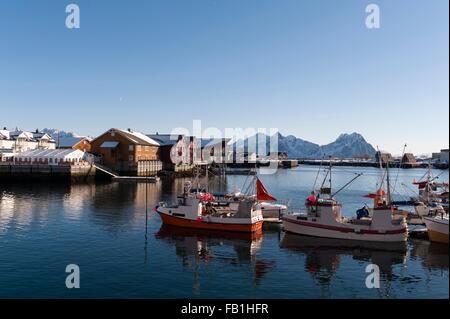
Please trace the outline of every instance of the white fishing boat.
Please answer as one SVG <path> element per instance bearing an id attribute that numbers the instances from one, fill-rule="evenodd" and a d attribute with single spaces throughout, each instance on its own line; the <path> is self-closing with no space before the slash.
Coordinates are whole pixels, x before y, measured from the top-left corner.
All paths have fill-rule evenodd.
<path id="1" fill-rule="evenodd" d="M 445 210 L 443 206 L 438 204 L 434 204 L 428 205 L 423 202 L 418 202 L 414 207 L 414 209 L 417 215 L 421 217 L 438 214 L 445 213 Z"/>
<path id="2" fill-rule="evenodd" d="M 427 216 L 423 217 L 424 221 L 426 225 L 429 239 L 433 242 L 443 243 L 448 244 L 449 242 L 449 221 L 448 214 L 438 214 L 435 216 Z"/>
<path id="3" fill-rule="evenodd" d="M 329 173 L 330 179 L 330 187 L 326 188 L 322 186 L 318 196 L 313 192 L 305 204 L 307 209 L 307 213 L 301 213 L 287 214 L 282 217 L 283 225 L 286 231 L 298 234 L 319 237 L 342 239 L 383 242 L 401 242 L 406 241 L 408 234 L 407 226 L 405 218 L 401 217 L 393 217 L 394 208 L 389 204 L 389 201 L 380 203 L 371 209 L 371 217 L 368 211 L 358 211 L 358 216 L 353 218 L 347 218 L 343 216 L 341 211 L 342 205 L 333 197 L 362 174 L 359 174 L 335 193 L 331 195 L 331 164 L 329 171 L 325 177 L 324 182 Z M 320 195 L 325 193 L 330 195 L 325 199 L 320 198 Z"/>
<path id="4" fill-rule="evenodd" d="M 263 217 L 260 209 L 256 206 L 256 202 L 247 198 L 242 199 L 232 205 L 226 201 L 217 201 L 212 194 L 197 189 L 193 191 L 191 189 L 191 183 L 187 182 L 185 185 L 184 193 L 176 198 L 179 200 L 175 204 L 164 202 L 159 203 L 154 209 L 160 216 L 163 223 L 168 225 L 192 228 L 225 231 L 248 232 L 254 232 L 262 230 Z"/>
<path id="5" fill-rule="evenodd" d="M 431 215 L 443 213 L 446 208 L 448 213 L 449 184 L 446 182 L 437 182 L 437 180 L 443 172 L 433 177 L 431 171 L 431 167 L 430 165 L 425 176 L 424 174 L 425 179 L 422 179 L 419 181 L 414 180 L 412 184 L 418 186 L 419 196 L 414 206 L 414 209 L 417 215 L 421 217 Z"/>
<path id="6" fill-rule="evenodd" d="M 259 202 L 258 205 L 262 212 L 263 217 L 266 219 L 278 219 L 286 213 L 287 213 L 288 209 L 287 205 L 280 204 L 267 202 Z"/>
<path id="7" fill-rule="evenodd" d="M 282 216 L 283 225 L 286 231 L 298 234 L 319 237 L 343 239 L 385 242 L 397 242 L 406 241 L 407 237 L 407 225 L 405 219 L 394 219 L 392 215 L 392 211 L 390 207 L 382 207 L 375 209 L 372 217 L 354 218 L 346 218 L 341 215 L 341 204 L 334 199 L 318 199 L 316 204 L 308 207 L 308 212 L 305 214 L 290 214 Z"/>
<path id="8" fill-rule="evenodd" d="M 225 201 L 229 201 L 232 203 L 241 199 L 246 198 L 252 200 L 256 202 L 256 207 L 261 210 L 263 217 L 266 221 L 280 221 L 280 217 L 288 211 L 288 206 L 280 203 L 276 203 L 277 199 L 269 193 L 261 181 L 257 176 L 253 176 L 250 183 L 245 182 L 243 186 L 248 185 L 246 190 L 243 194 L 241 191 L 237 190 L 233 192 L 225 194 L 221 194 Z"/>

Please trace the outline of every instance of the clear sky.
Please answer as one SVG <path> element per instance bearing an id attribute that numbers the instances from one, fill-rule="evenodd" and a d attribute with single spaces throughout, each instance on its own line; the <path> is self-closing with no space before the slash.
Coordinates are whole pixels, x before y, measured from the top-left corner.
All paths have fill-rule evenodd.
<path id="1" fill-rule="evenodd" d="M 449 147 L 449 0 L 375 0 L 371 1 L 353 0 L 136 0 L 130 1 L 74 0 L 2 1 L 0 8 L 0 126 L 28 129 L 51 127 L 94 136 L 111 127 L 130 128 L 146 133 L 169 132 L 175 127 L 192 128 L 192 120 L 201 119 L 203 127 L 233 127 L 278 128 L 283 135 L 291 134 L 321 144 L 329 143 L 342 133 L 359 132 L 374 146 L 399 154 L 405 142 L 413 153 L 428 153 Z M 381 29 L 367 29 L 365 25 L 365 6 L 370 3 L 377 3 L 381 10 Z M 67 29 L 65 7 L 70 3 L 78 4 L 81 11 L 81 29 Z"/>

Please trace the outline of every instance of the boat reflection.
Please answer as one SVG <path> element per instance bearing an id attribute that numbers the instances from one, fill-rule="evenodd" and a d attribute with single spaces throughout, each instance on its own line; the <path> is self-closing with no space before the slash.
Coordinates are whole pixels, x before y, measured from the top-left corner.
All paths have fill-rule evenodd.
<path id="1" fill-rule="evenodd" d="M 329 285 L 332 279 L 344 258 L 349 256 L 353 259 L 378 265 L 383 279 L 390 281 L 393 277 L 392 266 L 400 264 L 404 264 L 406 260 L 407 244 L 403 242 L 393 243 L 388 243 L 367 242 L 346 240 L 323 238 L 310 237 L 289 233 L 285 233 L 279 247 L 303 254 L 306 256 L 305 269 L 320 285 Z"/>
<path id="2" fill-rule="evenodd" d="M 158 239 L 163 240 L 175 245 L 176 255 L 181 257 L 183 266 L 193 271 L 194 277 L 194 291 L 200 290 L 200 275 L 199 266 L 206 266 L 211 263 L 217 262 L 235 266 L 239 266 L 248 265 L 244 269 L 250 269 L 253 275 L 253 284 L 257 287 L 267 272 L 271 270 L 276 262 L 269 260 L 258 259 L 256 255 L 257 251 L 261 248 L 263 238 L 262 231 L 251 233 L 227 232 L 192 229 L 173 226 L 163 224 L 160 229 L 154 236 Z"/>
<path id="3" fill-rule="evenodd" d="M 426 240 L 416 239 L 412 239 L 411 242 L 412 246 L 411 253 L 411 257 L 420 259 L 424 267 L 429 270 L 442 270 L 447 272 L 449 267 L 449 254 L 448 245 L 438 243 L 434 243 Z"/>
<path id="4" fill-rule="evenodd" d="M 231 260 L 224 260 L 233 263 L 241 263 L 252 260 L 261 245 L 262 239 L 262 232 L 246 233 L 213 231 L 197 229 L 192 229 L 173 226 L 163 224 L 157 233 L 156 238 L 175 242 L 177 255 L 183 258 L 183 261 L 195 256 L 200 260 L 208 261 L 214 258 L 222 258 L 214 254 L 214 246 L 232 246 L 237 255 Z"/>

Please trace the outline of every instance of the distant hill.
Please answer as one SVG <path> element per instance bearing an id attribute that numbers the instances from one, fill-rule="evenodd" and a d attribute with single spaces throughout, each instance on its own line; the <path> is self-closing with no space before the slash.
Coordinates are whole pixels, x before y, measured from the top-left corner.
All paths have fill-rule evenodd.
<path id="1" fill-rule="evenodd" d="M 334 142 L 324 145 L 316 144 L 296 137 L 292 135 L 284 136 L 278 132 L 278 151 L 283 152 L 287 152 L 290 158 L 302 158 L 319 159 L 325 157 L 343 158 L 364 157 L 362 156 L 372 157 L 375 155 L 376 151 L 373 146 L 366 141 L 363 136 L 357 133 L 345 134 L 341 134 Z M 237 141 L 233 146 L 242 148 L 243 146 L 245 151 L 248 151 L 249 141 L 251 144 L 256 142 L 256 151 L 258 151 L 258 145 L 266 145 L 266 150 L 269 151 L 270 141 L 271 137 L 264 134 L 259 133 L 256 135 L 247 139 Z M 255 150 L 255 144 L 251 149 Z"/>
<path id="2" fill-rule="evenodd" d="M 76 134 L 76 133 L 59 130 L 59 134 L 57 129 L 47 128 L 45 128 L 41 131 L 50 135 L 51 135 L 54 140 L 57 140 L 59 135 L 60 140 L 61 139 L 65 138 L 80 137 L 80 135 Z"/>

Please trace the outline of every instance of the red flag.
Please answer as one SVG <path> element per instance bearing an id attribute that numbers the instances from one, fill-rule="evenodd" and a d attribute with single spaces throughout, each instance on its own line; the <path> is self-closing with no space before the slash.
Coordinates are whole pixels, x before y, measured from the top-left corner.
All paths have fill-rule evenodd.
<path id="1" fill-rule="evenodd" d="M 270 195 L 262 183 L 259 179 L 256 179 L 256 192 L 257 198 L 258 200 L 269 201 L 276 201 L 276 197 L 275 199 L 272 195 Z"/>
<path id="2" fill-rule="evenodd" d="M 414 185 L 418 185 L 419 190 L 420 189 L 424 189 L 428 183 L 427 181 L 423 181 L 421 182 L 413 182 Z"/>

